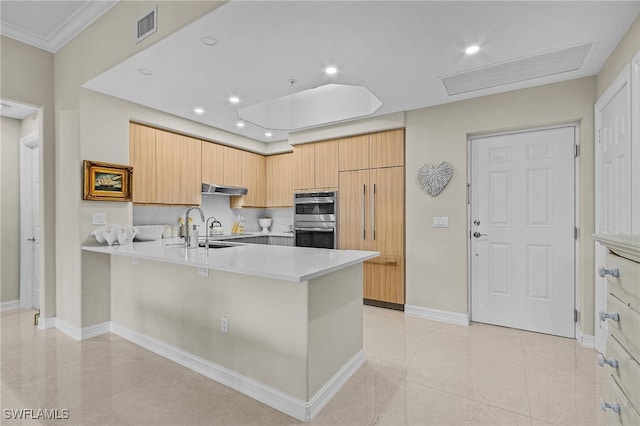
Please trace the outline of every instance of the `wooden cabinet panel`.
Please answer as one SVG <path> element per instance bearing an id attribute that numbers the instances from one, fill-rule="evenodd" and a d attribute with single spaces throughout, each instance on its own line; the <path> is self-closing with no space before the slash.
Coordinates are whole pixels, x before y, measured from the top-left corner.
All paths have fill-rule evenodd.
<path id="1" fill-rule="evenodd" d="M 139 125 L 135 123 L 129 123 L 129 164 L 133 166 L 133 176 L 132 180 L 133 188 L 133 201 L 137 203 L 151 203 L 155 202 L 156 190 L 156 165 L 155 161 L 156 151 L 156 130 L 148 127 Z"/>
<path id="2" fill-rule="evenodd" d="M 339 152 L 338 140 L 333 140 L 331 141 L 321 142 L 313 144 L 314 146 L 314 158 L 315 180 L 313 188 L 338 188 L 338 150 Z"/>
<path id="3" fill-rule="evenodd" d="M 395 130 L 371 134 L 369 140 L 369 168 L 375 168 L 399 166 L 404 166 L 405 162 L 404 145 L 404 128 Z"/>
<path id="4" fill-rule="evenodd" d="M 201 185 L 202 181 L 201 164 L 201 151 L 202 141 L 192 138 L 182 136 L 180 142 L 181 157 L 180 170 L 180 193 L 175 195 L 179 204 L 201 205 Z"/>
<path id="5" fill-rule="evenodd" d="M 368 245 L 369 233 L 369 208 L 370 204 L 367 202 L 369 187 L 369 170 L 357 170 L 353 171 L 340 172 L 339 176 L 338 205 L 339 212 L 338 221 L 339 238 L 338 245 L 339 249 L 348 249 L 365 250 Z"/>
<path id="6" fill-rule="evenodd" d="M 404 257 L 400 256 L 381 255 L 381 256 L 370 261 L 365 262 L 363 274 L 363 297 L 366 299 L 397 304 L 401 305 L 405 303 L 404 270 Z"/>
<path id="7" fill-rule="evenodd" d="M 267 202 L 267 207 L 288 207 L 293 206 L 293 199 L 292 166 L 293 153 L 273 155 L 266 158 L 266 164 Z"/>
<path id="8" fill-rule="evenodd" d="M 303 145 L 297 145 L 294 147 L 292 160 L 293 162 L 293 172 L 292 176 L 294 189 L 299 190 L 309 189 L 315 187 L 315 149 L 314 144 L 305 144 Z"/>
<path id="9" fill-rule="evenodd" d="M 370 193 L 372 234 L 369 240 L 368 249 L 391 255 L 404 256 L 404 189 L 404 167 L 370 169 L 369 179 Z"/>
<path id="10" fill-rule="evenodd" d="M 222 184 L 224 181 L 224 153 L 225 147 L 221 145 L 214 143 L 203 141 L 202 144 L 201 162 L 202 166 L 202 182 L 213 184 Z"/>
<path id="11" fill-rule="evenodd" d="M 177 202 L 173 195 L 179 193 L 181 188 L 180 171 L 181 156 L 180 149 L 180 137 L 175 134 L 158 130 L 156 133 L 156 193 L 155 202 L 163 204 L 173 204 Z"/>
<path id="12" fill-rule="evenodd" d="M 339 145 L 339 155 L 338 170 L 343 171 L 365 169 L 369 169 L 369 135 L 360 135 L 341 139 L 338 141 Z"/>
<path id="13" fill-rule="evenodd" d="M 242 205 L 246 207 L 266 207 L 266 160 L 264 156 L 249 152 L 242 152 L 242 169 L 243 179 L 242 186 L 248 187 L 248 194 L 243 197 Z"/>
<path id="14" fill-rule="evenodd" d="M 221 184 L 232 186 L 242 186 L 243 181 L 242 172 L 242 155 L 243 151 L 238 149 L 227 147 L 223 147 L 224 171 L 224 180 Z"/>

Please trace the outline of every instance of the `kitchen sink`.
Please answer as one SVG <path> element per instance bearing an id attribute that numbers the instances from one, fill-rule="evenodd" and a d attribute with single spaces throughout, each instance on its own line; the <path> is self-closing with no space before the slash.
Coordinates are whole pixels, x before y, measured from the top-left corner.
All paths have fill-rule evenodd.
<path id="1" fill-rule="evenodd" d="M 205 243 L 199 243 L 199 247 L 204 248 L 208 246 L 208 248 L 213 249 L 225 248 L 232 247 L 236 247 L 245 245 L 246 244 L 242 244 L 234 243 L 235 244 L 221 242 L 219 241 L 213 241 L 213 242 Z"/>

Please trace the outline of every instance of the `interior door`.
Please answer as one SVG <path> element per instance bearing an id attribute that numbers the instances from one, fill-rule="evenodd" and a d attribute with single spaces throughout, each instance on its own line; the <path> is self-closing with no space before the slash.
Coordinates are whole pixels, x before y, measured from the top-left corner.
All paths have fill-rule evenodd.
<path id="1" fill-rule="evenodd" d="M 632 194 L 631 145 L 629 68 L 626 68 L 615 81 L 596 104 L 595 108 L 597 141 L 596 148 L 596 185 L 595 198 L 596 232 L 605 234 L 632 233 Z M 607 322 L 599 320 L 599 312 L 606 310 L 607 281 L 596 275 L 595 282 L 595 308 L 596 312 L 595 327 L 595 349 L 603 353 L 606 349 Z M 595 267 L 604 266 L 606 251 L 604 247 L 596 242 Z"/>
<path id="2" fill-rule="evenodd" d="M 565 127 L 471 139 L 472 163 L 470 245 L 472 275 L 471 279 L 472 321 L 487 323 L 574 338 L 575 278 L 574 231 L 575 222 L 574 201 L 574 159 L 575 127 Z"/>

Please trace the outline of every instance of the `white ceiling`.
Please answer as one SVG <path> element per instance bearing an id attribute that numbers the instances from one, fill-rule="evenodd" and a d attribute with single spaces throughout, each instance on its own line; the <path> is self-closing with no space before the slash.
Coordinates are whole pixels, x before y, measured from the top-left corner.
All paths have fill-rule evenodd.
<path id="1" fill-rule="evenodd" d="M 31 106 L 7 100 L 0 100 L 0 116 L 21 120 L 37 112 L 38 108 Z"/>
<path id="2" fill-rule="evenodd" d="M 384 104 L 372 116 L 405 111 L 533 86 L 596 75 L 616 45 L 640 11 L 640 1 L 556 1 L 544 2 L 498 1 L 494 2 L 474 1 L 246 1 L 234 0 L 87 82 L 84 87 L 265 142 L 287 139 L 287 132 L 272 130 L 273 136 L 266 138 L 264 129 L 248 123 L 242 128 L 236 128 L 237 110 L 330 83 L 364 86 Z M 490 67 L 508 70 L 511 60 L 515 64 L 529 63 L 537 57 L 553 57 L 554 51 L 593 43 L 580 67 L 574 70 L 449 96 L 441 78 L 474 70 L 491 71 Z M 480 52 L 472 56 L 464 55 L 464 48 L 471 44 L 480 44 Z M 326 76 L 322 70 L 328 65 L 336 65 L 339 71 L 335 76 Z M 218 40 L 215 46 L 206 46 L 199 40 L 204 36 Z M 238 96 L 241 102 L 235 106 L 227 100 L 230 95 Z M 204 115 L 193 114 L 194 107 L 204 108 Z M 153 75 L 143 76 L 138 69 L 152 70 Z M 2 0 L 4 25 L 5 4 L 14 2 Z M 42 3 L 63 4 L 70 2 L 50 1 Z"/>
<path id="3" fill-rule="evenodd" d="M 55 52 L 109 9 L 119 0 L 101 0 L 85 1 L 75 0 L 71 1 L 3 0 L 0 3 L 0 31 L 2 35 L 13 38 L 50 52 Z"/>

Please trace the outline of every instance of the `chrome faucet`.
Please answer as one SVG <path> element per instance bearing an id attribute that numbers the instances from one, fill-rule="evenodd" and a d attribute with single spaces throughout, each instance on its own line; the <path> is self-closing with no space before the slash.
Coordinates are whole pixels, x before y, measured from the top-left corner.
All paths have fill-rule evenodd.
<path id="1" fill-rule="evenodd" d="M 190 235 L 189 216 L 192 210 L 198 210 L 200 213 L 202 222 L 206 221 L 205 220 L 205 217 L 203 212 L 201 208 L 197 206 L 192 206 L 187 209 L 185 215 L 185 248 L 189 248 L 190 239 Z"/>

